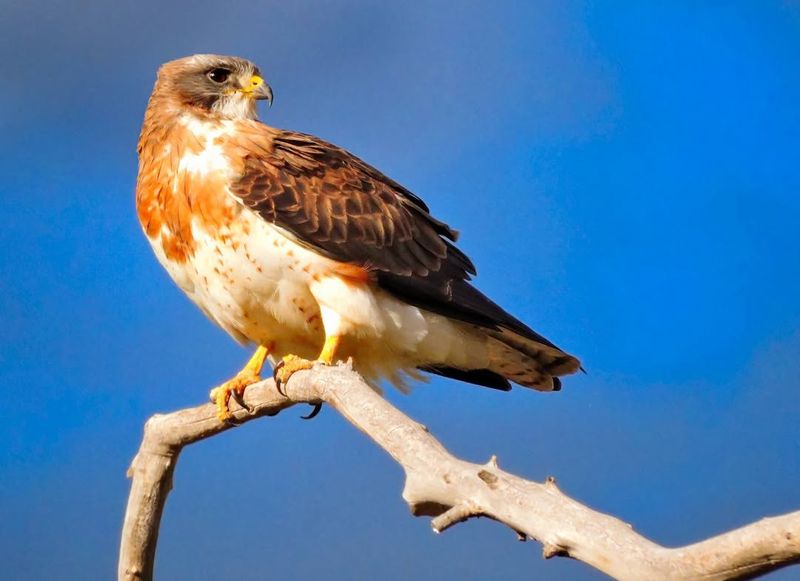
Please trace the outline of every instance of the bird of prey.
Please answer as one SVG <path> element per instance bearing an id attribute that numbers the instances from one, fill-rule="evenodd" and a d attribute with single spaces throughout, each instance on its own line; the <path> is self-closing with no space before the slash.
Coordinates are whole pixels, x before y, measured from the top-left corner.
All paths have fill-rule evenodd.
<path id="1" fill-rule="evenodd" d="M 194 55 L 162 65 L 147 107 L 138 145 L 139 169 L 136 190 L 137 215 L 157 257 L 180 288 L 214 322 L 240 342 L 257 345 L 254 355 L 238 374 L 210 392 L 221 420 L 230 420 L 229 399 L 257 381 L 266 358 L 277 369 L 276 380 L 284 383 L 294 371 L 311 367 L 314 361 L 330 364 L 351 357 L 356 370 L 376 387 L 385 378 L 402 389 L 407 378 L 421 379 L 422 371 L 500 390 L 511 390 L 510 382 L 542 391 L 559 390 L 561 376 L 578 371 L 580 362 L 502 309 L 469 283 L 476 267 L 456 245 L 457 231 L 433 216 L 421 198 L 347 151 L 311 135 L 271 127 L 257 120 L 257 100 L 272 101 L 272 93 L 255 64 L 241 58 L 215 55 Z"/>

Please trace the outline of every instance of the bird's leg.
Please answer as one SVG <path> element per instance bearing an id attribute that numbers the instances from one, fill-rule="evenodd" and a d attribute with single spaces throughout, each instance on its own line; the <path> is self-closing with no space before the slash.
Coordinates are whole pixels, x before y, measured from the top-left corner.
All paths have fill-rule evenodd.
<path id="1" fill-rule="evenodd" d="M 335 360 L 336 353 L 341 343 L 341 336 L 337 335 L 333 335 L 331 336 L 327 336 L 322 349 L 318 358 L 318 361 L 323 363 L 326 365 L 332 365 Z"/>
<path id="2" fill-rule="evenodd" d="M 287 382 L 293 373 L 300 370 L 311 369 L 315 363 L 319 362 L 330 366 L 335 360 L 337 350 L 341 342 L 341 336 L 337 335 L 331 335 L 326 337 L 323 347 L 316 361 L 310 361 L 292 354 L 286 355 L 276 366 L 274 372 L 274 378 L 279 391 L 281 391 L 281 386 Z"/>
<path id="3" fill-rule="evenodd" d="M 217 415 L 221 422 L 227 421 L 231 419 L 232 415 L 229 409 L 229 401 L 232 395 L 239 401 L 245 390 L 248 386 L 261 381 L 260 373 L 267 356 L 270 352 L 271 346 L 260 345 L 242 370 L 237 373 L 234 377 L 221 385 L 211 390 L 210 395 L 210 399 L 217 405 Z"/>

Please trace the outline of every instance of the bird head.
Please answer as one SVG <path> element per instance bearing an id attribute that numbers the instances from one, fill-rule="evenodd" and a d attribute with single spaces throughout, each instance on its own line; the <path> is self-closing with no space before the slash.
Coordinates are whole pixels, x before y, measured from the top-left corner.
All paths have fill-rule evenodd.
<path id="1" fill-rule="evenodd" d="M 199 54 L 165 63 L 159 70 L 154 94 L 163 94 L 178 100 L 181 105 L 197 108 L 224 118 L 256 118 L 256 101 L 265 99 L 271 106 L 273 95 L 270 86 L 264 81 L 258 68 L 250 61 L 237 57 L 206 54 Z"/>

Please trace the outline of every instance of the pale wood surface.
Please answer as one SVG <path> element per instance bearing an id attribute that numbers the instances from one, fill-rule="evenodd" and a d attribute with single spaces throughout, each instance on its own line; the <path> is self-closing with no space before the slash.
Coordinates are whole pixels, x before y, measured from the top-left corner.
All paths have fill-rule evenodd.
<path id="1" fill-rule="evenodd" d="M 484 516 L 506 524 L 522 538 L 542 542 L 544 558 L 567 555 L 621 580 L 695 579 L 714 580 L 750 578 L 800 561 L 800 511 L 766 519 L 686 547 L 666 548 L 643 537 L 617 518 L 597 512 L 562 494 L 552 478 L 543 483 L 530 482 L 500 469 L 495 456 L 482 465 L 465 462 L 453 456 L 423 426 L 406 416 L 370 388 L 345 364 L 334 367 L 317 366 L 312 370 L 295 373 L 285 387 L 287 398 L 278 393 L 271 379 L 247 388 L 245 400 L 250 412 L 231 402 L 238 424 L 276 413 L 298 403 L 324 402 L 367 435 L 404 468 L 406 479 L 403 496 L 414 514 L 433 516 L 432 527 L 437 534 L 472 517 Z M 121 539 L 118 579 L 151 581 L 160 520 L 181 448 L 232 428 L 217 421 L 215 407 L 211 403 L 148 419 L 141 446 L 128 471 L 132 481 Z"/>

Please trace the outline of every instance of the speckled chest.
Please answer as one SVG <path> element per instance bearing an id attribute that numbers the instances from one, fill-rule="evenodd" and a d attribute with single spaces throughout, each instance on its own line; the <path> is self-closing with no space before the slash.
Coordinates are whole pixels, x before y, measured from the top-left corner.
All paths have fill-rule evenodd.
<path id="1" fill-rule="evenodd" d="M 315 337 L 322 332 L 318 306 L 308 287 L 337 264 L 299 245 L 287 233 L 240 205 L 229 190 L 229 183 L 234 177 L 234 164 L 225 153 L 225 140 L 232 136 L 224 125 L 203 125 L 187 122 L 177 124 L 173 130 L 148 144 L 149 148 L 142 151 L 137 192 L 137 207 L 142 225 L 159 260 L 179 286 L 209 317 L 240 341 L 257 341 L 283 334 Z"/>
<path id="2" fill-rule="evenodd" d="M 165 266 L 176 281 L 209 317 L 238 339 L 255 341 L 276 340 L 285 335 L 316 336 L 322 333 L 319 307 L 309 288 L 326 268 L 325 260 L 303 248 L 284 234 L 280 230 L 244 208 L 229 226 L 211 233 L 195 225 L 193 232 L 196 243 L 194 254 L 184 263 L 168 262 Z"/>

